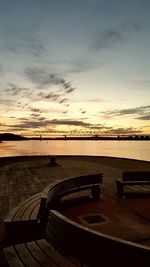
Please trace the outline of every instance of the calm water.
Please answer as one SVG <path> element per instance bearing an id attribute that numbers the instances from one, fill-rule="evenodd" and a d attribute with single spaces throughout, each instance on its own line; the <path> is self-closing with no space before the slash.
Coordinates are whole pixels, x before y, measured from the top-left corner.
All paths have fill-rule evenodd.
<path id="1" fill-rule="evenodd" d="M 88 141 L 90 140 L 82 141 L 66 141 L 62 140 L 54 141 L 44 141 L 46 140 L 38 141 L 7 141 L 0 143 L 0 157 L 12 156 L 29 155 L 51 155 L 49 154 L 58 155 L 86 155 L 105 156 L 120 157 L 137 159 L 142 160 L 150 161 L 150 141 Z"/>

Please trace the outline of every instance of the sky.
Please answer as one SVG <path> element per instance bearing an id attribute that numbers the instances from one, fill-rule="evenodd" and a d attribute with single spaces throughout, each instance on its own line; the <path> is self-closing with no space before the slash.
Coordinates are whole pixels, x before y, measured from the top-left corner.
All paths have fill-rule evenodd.
<path id="1" fill-rule="evenodd" d="M 0 133 L 7 132 L 27 136 L 76 135 L 144 135 L 150 134 L 150 0 L 21 0 L 0 0 Z"/>

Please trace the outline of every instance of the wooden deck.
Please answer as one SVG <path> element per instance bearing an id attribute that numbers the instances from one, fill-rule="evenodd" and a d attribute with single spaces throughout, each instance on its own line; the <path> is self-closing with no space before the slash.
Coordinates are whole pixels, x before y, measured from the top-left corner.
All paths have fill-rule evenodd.
<path id="1" fill-rule="evenodd" d="M 104 174 L 103 192 L 103 199 L 106 200 L 109 195 L 112 204 L 117 198 L 117 193 L 115 179 L 120 178 L 122 171 L 127 170 L 150 170 L 150 163 L 119 159 L 118 160 L 106 158 L 94 157 L 58 157 L 59 166 L 52 168 L 48 166 L 49 160 L 49 156 L 41 157 L 27 157 L 6 160 L 1 166 L 0 173 L 1 188 L 0 195 L 0 199 L 1 221 L 5 219 L 8 221 L 26 221 L 35 219 L 38 211 L 41 193 L 49 184 L 57 180 L 89 174 L 97 172 L 100 172 Z M 1 260 L 2 266 L 10 266 L 14 267 L 21 266 L 68 266 L 77 266 L 80 264 L 73 259 L 68 258 L 68 260 L 65 259 L 59 254 L 47 243 L 45 239 L 42 239 L 34 241 L 21 243 L 5 248 L 3 252 L 1 250 Z M 144 214 L 144 216 L 148 216 L 149 212 L 147 207 L 149 206 L 143 203 L 150 203 L 149 199 L 142 201 L 142 205 L 139 205 L 139 200 L 133 197 L 132 202 L 128 199 L 122 199 L 122 205 L 125 205 L 129 209 L 135 209 L 136 213 Z M 71 218 L 72 211 L 70 209 L 70 215 L 69 214 L 69 208 L 66 212 Z M 131 189 L 136 191 L 138 189 L 136 188 Z M 77 215 L 75 219 L 81 217 Z"/>

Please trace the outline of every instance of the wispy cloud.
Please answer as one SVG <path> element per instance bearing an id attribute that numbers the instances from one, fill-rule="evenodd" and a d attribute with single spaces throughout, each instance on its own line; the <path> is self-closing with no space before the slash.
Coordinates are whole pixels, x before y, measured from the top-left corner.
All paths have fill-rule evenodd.
<path id="1" fill-rule="evenodd" d="M 72 84 L 71 82 L 66 80 L 62 75 L 59 75 L 55 73 L 51 73 L 43 68 L 40 68 L 35 67 L 31 68 L 26 68 L 25 71 L 25 76 L 32 82 L 35 87 L 36 97 L 35 97 L 37 101 L 41 99 L 48 101 L 48 100 L 56 102 L 60 104 L 67 105 L 69 105 L 69 95 L 75 91 L 76 89 Z"/>
<path id="2" fill-rule="evenodd" d="M 98 98 L 85 99 L 86 102 L 96 102 L 94 103 L 99 102 L 103 102 L 104 100 L 103 99 L 98 97 Z"/>
<path id="3" fill-rule="evenodd" d="M 132 36 L 133 32 L 139 32 L 143 29 L 142 28 L 141 24 L 132 22 L 134 23 L 124 23 L 118 26 L 119 27 L 110 28 L 103 30 L 99 30 L 95 36 L 92 46 L 92 49 L 97 51 L 115 47 L 116 46 L 125 42 L 129 39 L 129 36 Z"/>
<path id="4" fill-rule="evenodd" d="M 75 126 L 83 127 L 88 128 L 90 128 L 92 125 L 93 127 L 93 124 L 82 121 L 76 120 L 68 120 L 70 119 L 66 120 L 62 120 L 64 119 L 60 120 L 55 119 L 51 121 L 52 124 L 59 125 Z"/>
<path id="5" fill-rule="evenodd" d="M 6 96 L 6 94 L 12 96 L 16 96 L 20 95 L 24 96 L 28 96 L 28 97 L 32 94 L 33 90 L 29 88 L 21 87 L 18 86 L 12 83 L 9 83 L 9 88 L 5 88 L 4 90 L 5 94 Z"/>
<path id="6" fill-rule="evenodd" d="M 98 34 L 96 40 L 95 38 L 95 42 L 93 44 L 93 49 L 97 50 L 106 49 L 104 48 L 109 48 L 119 43 L 122 43 L 124 41 L 124 37 L 122 33 L 119 30 L 111 29 L 110 30 L 102 31 Z"/>
<path id="7" fill-rule="evenodd" d="M 35 119 L 31 119 L 23 118 L 21 122 L 16 125 L 16 129 L 18 128 L 23 130 L 23 129 L 27 128 L 28 129 L 35 129 L 39 127 L 47 127 L 51 126 L 54 127 L 62 125 L 60 126 L 70 126 L 81 127 L 89 129 L 101 129 L 103 126 L 86 122 L 79 120 L 69 119 L 63 120 L 65 119 L 55 119 L 49 120 L 44 117 L 36 116 L 39 117 Z"/>
<path id="8" fill-rule="evenodd" d="M 81 108 L 80 111 L 82 114 L 85 114 L 87 111 Z"/>
<path id="9" fill-rule="evenodd" d="M 0 99 L 0 105 L 9 106 L 13 104 L 13 100 L 9 99 Z"/>
<path id="10" fill-rule="evenodd" d="M 99 62 L 99 64 L 95 62 L 93 64 L 92 60 L 85 59 L 81 60 L 81 59 L 79 60 L 69 61 L 68 64 L 69 62 L 69 67 L 68 71 L 70 72 L 79 73 L 83 72 L 87 72 L 98 67 L 100 64 Z M 104 63 L 102 62 L 101 64 L 103 65 Z M 88 58 L 88 55 L 85 56 Z"/>
<path id="11" fill-rule="evenodd" d="M 52 92 L 48 93 L 41 92 L 37 95 L 44 99 L 48 99 L 56 101 L 61 99 L 59 98 L 63 95 L 61 94 L 56 94 Z"/>
<path id="12" fill-rule="evenodd" d="M 125 135 L 140 134 L 142 131 L 141 130 L 133 127 L 127 127 L 129 128 L 124 127 L 116 128 L 111 127 L 110 129 L 104 131 L 105 134 L 109 134 L 110 136 L 110 134 L 119 135 Z"/>
<path id="13" fill-rule="evenodd" d="M 31 112 L 40 113 L 41 113 L 46 110 L 44 109 L 31 107 L 27 108 L 30 109 Z"/>
<path id="14" fill-rule="evenodd" d="M 38 33 L 38 29 L 35 27 L 26 28 L 26 27 L 23 28 L 18 25 L 17 27 L 12 26 L 8 25 L 5 30 L 4 41 L 5 46 L 3 47 L 13 53 L 18 54 L 25 53 L 25 55 L 29 55 L 34 57 L 35 58 L 40 58 L 44 55 L 46 54 L 46 48 L 43 42 L 39 36 Z"/>
<path id="15" fill-rule="evenodd" d="M 4 105 L 9 108 L 13 105 L 13 109 L 17 108 L 20 109 L 24 109 L 28 110 L 30 102 L 34 101 L 35 102 L 44 101 L 46 102 L 51 101 L 65 106 L 69 105 L 69 95 L 76 89 L 72 87 L 70 82 L 66 82 L 63 78 L 61 80 L 54 75 L 49 75 L 51 76 L 49 82 L 49 84 L 54 85 L 55 83 L 56 87 L 57 88 L 43 88 L 43 89 L 35 87 L 31 88 L 23 87 L 17 85 L 13 83 L 8 83 L 8 87 L 0 89 L 1 93 L 1 98 L 0 103 Z M 37 82 L 36 80 L 37 74 L 37 72 L 35 76 L 33 75 L 35 82 L 40 83 L 41 87 L 44 82 L 44 76 L 42 75 L 41 74 L 42 78 Z M 46 83 L 48 87 L 48 80 Z M 62 85 L 61 87 L 58 85 Z M 16 99 L 18 100 L 16 103 Z"/>
<path id="16" fill-rule="evenodd" d="M 28 79 L 39 88 L 42 89 L 42 88 L 46 88 L 52 85 L 60 86 L 64 91 L 67 95 L 68 94 L 74 91 L 76 88 L 72 86 L 71 82 L 68 81 L 59 75 L 55 73 L 50 73 L 44 69 L 40 68 L 32 67 L 34 68 L 26 68 L 25 70 L 25 74 Z"/>
<path id="17" fill-rule="evenodd" d="M 29 118 L 20 118 L 17 123 L 16 126 L 12 125 L 7 125 L 9 130 L 16 131 L 24 131 L 33 130 L 40 133 L 46 134 L 47 133 L 55 133 L 55 134 L 59 133 L 63 134 L 64 132 L 70 134 L 92 134 L 90 135 L 96 134 L 100 135 L 104 134 L 109 135 L 117 135 L 124 134 L 129 135 L 134 134 L 138 134 L 142 132 L 141 129 L 136 128 L 132 127 L 111 127 L 107 126 L 104 124 L 98 124 L 82 121 L 84 120 L 66 119 L 55 119 L 49 120 L 38 113 L 37 112 L 37 116 L 35 112 L 35 114 L 31 114 L 30 120 Z M 58 126 L 67 126 L 63 129 L 65 130 L 60 130 Z"/>
<path id="18" fill-rule="evenodd" d="M 145 115 L 138 117 L 137 118 L 137 119 L 142 120 L 150 120 L 150 113 L 149 111 L 149 115 Z"/>
<path id="19" fill-rule="evenodd" d="M 106 101 L 105 100 L 99 97 L 95 98 L 85 98 L 75 99 L 71 101 L 73 102 L 77 102 L 84 103 L 89 102 L 98 103 Z"/>
<path id="20" fill-rule="evenodd" d="M 147 106 L 141 106 L 133 108 L 121 109 L 112 110 L 104 112 L 105 115 L 108 116 L 112 117 L 119 116 L 132 115 L 136 115 L 134 116 L 138 115 L 138 117 L 135 117 L 135 118 L 143 120 L 145 119 L 145 120 L 149 118 L 150 114 L 150 105 L 145 105 Z"/>

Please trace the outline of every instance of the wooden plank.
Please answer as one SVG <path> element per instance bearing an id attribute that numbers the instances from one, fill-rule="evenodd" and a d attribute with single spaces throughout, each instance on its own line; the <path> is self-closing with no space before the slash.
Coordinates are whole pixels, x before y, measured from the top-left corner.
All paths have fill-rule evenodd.
<path id="1" fill-rule="evenodd" d="M 30 220 L 31 215 L 33 211 L 33 209 L 34 211 L 36 207 L 37 209 L 40 199 L 39 197 L 33 201 L 31 201 L 27 204 L 29 205 L 25 207 L 27 208 L 23 210 L 25 211 L 22 212 L 22 217 L 21 215 L 20 220 Z M 33 219 L 36 219 L 36 217 L 33 218 L 33 214 L 32 216 L 32 220 Z M 33 213 L 36 214 L 36 213 L 37 212 Z"/>
<path id="2" fill-rule="evenodd" d="M 11 211 L 9 213 L 5 219 L 6 222 L 9 222 L 15 219 L 13 218 L 17 216 L 17 215 L 24 206 L 25 204 L 29 202 L 29 199 L 32 200 L 30 199 L 35 199 L 35 197 L 41 196 L 41 193 L 39 193 L 37 194 L 24 201 L 23 201 L 16 207 Z"/>
<path id="3" fill-rule="evenodd" d="M 12 220 L 14 221 L 17 220 L 17 221 L 22 220 L 22 218 L 24 214 L 28 209 L 32 203 L 34 203 L 38 198 L 39 200 L 39 196 L 38 195 L 34 195 L 34 197 L 30 198 L 23 203 L 22 205 L 18 210 L 14 216 Z"/>
<path id="4" fill-rule="evenodd" d="M 32 208 L 32 213 L 30 213 L 30 220 L 35 220 L 37 218 L 40 204 L 40 200 L 36 205 L 37 206 L 34 206 L 33 210 Z"/>
<path id="5" fill-rule="evenodd" d="M 47 267 L 76 267 L 81 265 L 75 265 L 62 257 L 59 253 L 55 251 L 45 239 L 41 239 L 43 240 L 39 240 L 13 246 L 5 248 L 4 253 L 8 263 L 11 267 L 22 267 L 26 266 L 31 267 L 40 267 L 38 266 Z"/>
<path id="6" fill-rule="evenodd" d="M 25 266 L 36 267 L 38 267 L 42 265 L 36 260 L 38 259 L 35 259 L 31 253 L 31 251 L 27 248 L 26 244 L 20 244 L 15 246 L 14 245 L 17 254 L 21 259 L 23 262 Z"/>
<path id="7" fill-rule="evenodd" d="M 14 247 L 12 245 L 11 247 L 7 247 L 3 249 L 5 257 L 8 263 L 11 267 L 23 267 L 25 266 L 18 256 Z"/>
<path id="8" fill-rule="evenodd" d="M 49 267 L 58 267 L 58 266 L 51 258 L 51 260 L 44 254 L 42 249 L 33 241 L 33 242 L 26 243 L 26 245 L 28 249 L 32 255 L 41 265 L 41 266 L 46 267 L 44 266 Z"/>
<path id="9" fill-rule="evenodd" d="M 55 250 L 54 249 L 45 239 L 40 239 L 42 240 L 36 240 L 36 242 L 37 244 L 50 261 L 56 262 L 57 266 L 64 267 L 74 267 L 75 265 L 61 255 Z"/>

